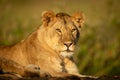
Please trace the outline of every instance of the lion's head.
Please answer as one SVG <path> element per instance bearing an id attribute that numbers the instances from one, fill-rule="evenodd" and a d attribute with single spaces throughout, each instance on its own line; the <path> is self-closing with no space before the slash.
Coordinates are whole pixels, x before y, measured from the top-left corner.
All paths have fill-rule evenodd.
<path id="1" fill-rule="evenodd" d="M 44 38 L 46 44 L 52 49 L 60 54 L 61 56 L 66 57 L 70 57 L 73 53 L 75 44 L 76 44 L 79 38 L 80 34 L 80 29 L 84 21 L 83 14 L 83 13 L 78 12 L 71 16 L 65 13 L 59 13 L 55 14 L 51 11 L 47 11 L 42 14 L 42 18 L 43 24 L 41 28 L 42 29 L 44 30 L 44 34 L 42 34 Z"/>

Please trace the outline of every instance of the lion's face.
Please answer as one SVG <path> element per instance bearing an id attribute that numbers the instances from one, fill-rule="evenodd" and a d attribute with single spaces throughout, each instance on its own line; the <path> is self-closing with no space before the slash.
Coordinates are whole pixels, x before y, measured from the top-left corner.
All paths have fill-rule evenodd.
<path id="1" fill-rule="evenodd" d="M 50 48 L 51 48 L 57 52 L 62 56 L 64 57 L 68 57 L 72 56 L 74 49 L 75 45 L 77 42 L 79 38 L 80 34 L 80 30 L 81 24 L 79 20 L 84 20 L 81 17 L 77 19 L 76 20 L 76 16 L 70 16 L 67 14 L 63 13 L 59 13 L 55 15 L 54 14 L 53 12 L 47 12 L 43 14 L 43 18 L 44 26 L 46 29 L 45 28 L 46 32 L 45 30 L 46 33 L 45 38 L 46 42 Z"/>

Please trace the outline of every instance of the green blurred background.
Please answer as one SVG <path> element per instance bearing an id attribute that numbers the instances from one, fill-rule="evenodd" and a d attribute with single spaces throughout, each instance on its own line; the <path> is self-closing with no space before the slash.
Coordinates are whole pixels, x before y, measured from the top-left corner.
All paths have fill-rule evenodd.
<path id="1" fill-rule="evenodd" d="M 58 12 L 66 12 L 70 14 L 71 14 L 77 11 L 83 11 L 85 15 L 85 24 L 81 32 L 81 37 L 77 46 L 76 45 L 75 56 L 76 64 L 78 65 L 79 71 L 81 74 L 92 75 L 120 75 L 120 25 L 120 0 L 0 0 L 0 46 L 13 44 L 21 40 L 26 37 L 30 33 L 35 30 L 37 26 L 41 25 L 41 13 L 46 10 L 52 10 L 57 13 Z"/>

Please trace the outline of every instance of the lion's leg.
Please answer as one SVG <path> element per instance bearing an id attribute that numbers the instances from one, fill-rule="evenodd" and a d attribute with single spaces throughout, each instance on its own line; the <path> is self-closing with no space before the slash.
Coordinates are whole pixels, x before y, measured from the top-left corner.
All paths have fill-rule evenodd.
<path id="1" fill-rule="evenodd" d="M 78 69 L 75 63 L 68 59 L 65 59 L 65 63 L 66 63 L 65 67 L 67 70 L 69 74 L 75 75 L 79 77 L 84 77 L 97 78 L 96 76 L 91 76 L 79 74 Z"/>
<path id="2" fill-rule="evenodd" d="M 36 68 L 37 67 L 33 65 L 31 66 L 27 65 L 29 66 L 25 67 L 19 64 L 12 60 L 4 58 L 5 57 L 0 57 L 0 69 L 2 73 L 15 74 L 19 75 L 19 77 L 22 76 L 20 77 L 25 76 L 26 77 L 27 76 L 31 77 L 35 76 L 39 76 L 39 71 L 38 67 Z"/>

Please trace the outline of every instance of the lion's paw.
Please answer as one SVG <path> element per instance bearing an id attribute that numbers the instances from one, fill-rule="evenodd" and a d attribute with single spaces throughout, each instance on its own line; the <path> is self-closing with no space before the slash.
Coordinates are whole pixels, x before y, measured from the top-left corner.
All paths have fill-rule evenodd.
<path id="1" fill-rule="evenodd" d="M 35 76 L 35 77 L 38 76 L 39 78 L 40 74 L 40 67 L 36 65 L 32 64 L 31 64 L 25 67 L 25 75 L 32 77 Z"/>

